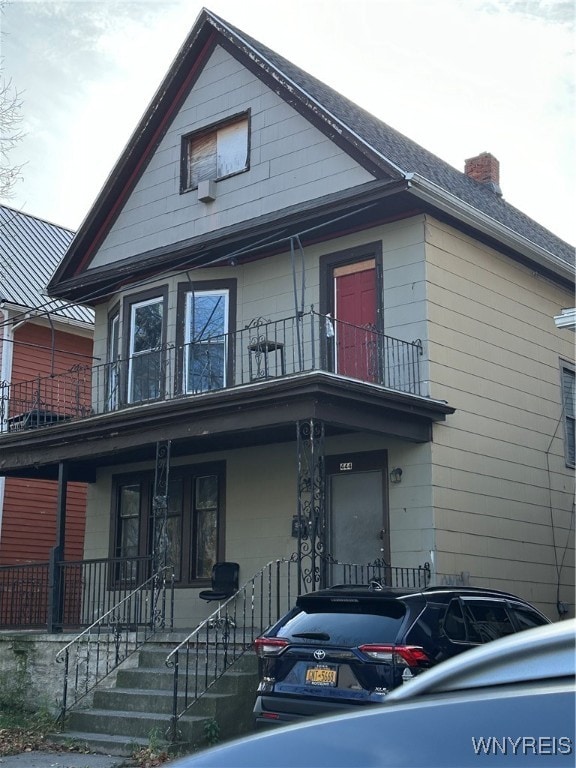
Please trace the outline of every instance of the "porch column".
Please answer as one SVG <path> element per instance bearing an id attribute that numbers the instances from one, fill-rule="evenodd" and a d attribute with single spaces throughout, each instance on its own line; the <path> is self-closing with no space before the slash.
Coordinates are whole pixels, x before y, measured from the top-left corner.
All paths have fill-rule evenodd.
<path id="1" fill-rule="evenodd" d="M 66 509 L 68 474 L 68 465 L 60 461 L 58 472 L 58 486 L 56 516 L 56 542 L 51 551 L 49 570 L 48 605 L 48 614 L 47 629 L 49 633 L 62 632 L 63 608 L 63 596 L 64 590 L 63 575 L 58 563 L 64 559 L 66 527 Z"/>
<path id="2" fill-rule="evenodd" d="M 298 554 L 298 579 L 300 591 L 311 591 L 326 585 L 327 524 L 325 484 L 324 440 L 324 423 L 316 419 L 297 422 L 298 480 L 298 517 L 297 522 Z"/>
<path id="3" fill-rule="evenodd" d="M 153 574 L 167 565 L 168 543 L 167 518 L 171 440 L 157 442 L 156 449 L 156 458 L 153 505 L 153 522 L 154 526 L 153 537 L 152 562 Z"/>

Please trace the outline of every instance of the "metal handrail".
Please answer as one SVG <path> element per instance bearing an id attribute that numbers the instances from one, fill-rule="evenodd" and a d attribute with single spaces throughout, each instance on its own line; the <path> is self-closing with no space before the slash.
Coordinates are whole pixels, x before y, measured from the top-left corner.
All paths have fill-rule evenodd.
<path id="1" fill-rule="evenodd" d="M 250 649 L 255 639 L 290 608 L 297 580 L 296 558 L 271 561 L 240 587 L 236 593 L 223 602 L 167 655 L 165 665 L 173 669 L 173 707 L 168 736 L 172 742 L 178 739 L 178 722 L 188 709 L 210 689 L 234 663 Z M 183 678 L 184 692 L 180 691 L 180 671 L 186 672 Z M 180 664 L 180 656 L 184 654 L 184 666 Z M 177 705 L 182 699 L 182 707 Z"/>
<path id="2" fill-rule="evenodd" d="M 63 719 L 68 709 L 73 706 L 138 649 L 157 631 L 167 627 L 166 597 L 167 575 L 170 574 L 169 584 L 170 594 L 168 617 L 168 628 L 173 628 L 174 600 L 174 571 L 170 565 L 162 568 L 118 602 L 57 652 L 56 661 L 64 664 L 64 679 L 62 700 L 59 718 Z M 73 679 L 75 699 L 68 705 L 68 692 L 70 680 L 70 654 L 75 651 L 76 657 Z"/>

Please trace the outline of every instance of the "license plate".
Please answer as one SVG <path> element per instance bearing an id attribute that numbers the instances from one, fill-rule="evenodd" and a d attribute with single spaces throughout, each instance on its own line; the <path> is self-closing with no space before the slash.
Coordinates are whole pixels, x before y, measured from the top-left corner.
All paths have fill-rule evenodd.
<path id="1" fill-rule="evenodd" d="M 320 686 L 335 686 L 337 677 L 336 668 L 323 666 L 317 666 L 313 667 L 309 667 L 306 672 L 306 683 L 308 684 Z"/>

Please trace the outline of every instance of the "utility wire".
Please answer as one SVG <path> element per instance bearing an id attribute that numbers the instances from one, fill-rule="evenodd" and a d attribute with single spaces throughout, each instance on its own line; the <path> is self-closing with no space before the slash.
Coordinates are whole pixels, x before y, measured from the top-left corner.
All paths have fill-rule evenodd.
<path id="1" fill-rule="evenodd" d="M 235 251 L 213 259 L 207 262 L 198 263 L 200 259 L 207 255 L 205 251 L 199 254 L 191 260 L 189 256 L 182 257 L 169 271 L 175 276 L 186 274 L 189 270 L 207 268 L 223 262 L 233 260 L 238 257 L 263 248 L 291 242 L 292 238 L 296 238 L 301 249 L 300 238 L 356 214 L 374 207 L 376 202 L 359 209 L 348 212 L 325 222 L 292 235 L 286 235 L 270 242 L 271 235 Z M 0 328 L 11 324 L 19 318 L 23 319 L 32 311 L 35 317 L 41 317 L 47 314 L 58 314 L 56 312 L 47 308 L 56 302 L 65 301 L 61 299 L 52 299 L 34 308 L 28 308 L 20 313 L 16 313 L 10 320 L 0 322 Z M 92 300 L 105 297 L 118 281 L 118 277 L 110 278 L 108 288 L 101 288 L 85 296 L 85 300 Z M 130 289 L 142 287 L 158 281 L 158 274 L 130 284 Z M 59 308 L 74 307 L 85 309 L 87 305 L 66 301 L 66 306 Z M 187 265 L 179 268 L 180 262 Z"/>

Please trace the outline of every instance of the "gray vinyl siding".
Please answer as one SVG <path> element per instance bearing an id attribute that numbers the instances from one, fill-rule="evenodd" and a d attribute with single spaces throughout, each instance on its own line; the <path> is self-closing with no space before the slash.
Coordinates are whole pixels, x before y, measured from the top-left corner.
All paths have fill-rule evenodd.
<path id="1" fill-rule="evenodd" d="M 91 264 L 92 268 L 107 264 L 282 209 L 286 207 L 370 181 L 373 177 L 221 48 L 217 47 L 159 145 Z M 196 189 L 180 194 L 180 152 L 181 136 L 246 110 L 251 113 L 250 169 L 216 183 L 217 198 L 209 204 L 198 202 Z"/>
<path id="2" fill-rule="evenodd" d="M 305 277 L 306 287 L 304 301 L 305 310 L 309 311 L 312 304 L 318 310 L 319 294 L 319 262 L 322 255 L 362 246 L 366 243 L 381 242 L 383 255 L 384 324 L 387 335 L 407 341 L 418 339 L 425 341 L 426 332 L 424 242 L 423 217 L 419 216 L 309 247 L 304 243 Z M 255 318 L 263 317 L 271 321 L 292 317 L 300 307 L 301 259 L 296 260 L 298 294 L 295 301 L 290 255 L 288 251 L 263 260 L 232 267 L 190 269 L 158 279 L 146 285 L 146 290 L 168 285 L 167 330 L 167 342 L 174 343 L 176 339 L 176 317 L 178 284 L 191 278 L 198 285 L 203 281 L 235 279 L 237 292 L 236 301 L 237 306 L 236 329 L 243 329 Z M 96 307 L 95 355 L 105 361 L 108 313 L 112 307 L 118 304 L 119 296 L 114 296 L 107 305 Z M 422 359 L 422 369 L 426 380 L 426 354 Z M 136 288 L 124 295 L 136 294 L 142 289 Z M 126 332 L 121 327 L 120 335 Z"/>

